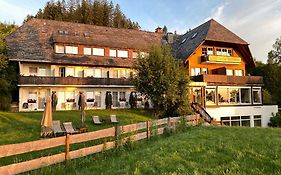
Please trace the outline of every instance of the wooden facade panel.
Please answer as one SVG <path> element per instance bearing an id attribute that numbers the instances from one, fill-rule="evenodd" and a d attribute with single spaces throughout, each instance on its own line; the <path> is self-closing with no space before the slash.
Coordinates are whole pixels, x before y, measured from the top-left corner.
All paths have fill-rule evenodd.
<path id="1" fill-rule="evenodd" d="M 70 142 L 71 144 L 76 143 L 84 142 L 88 141 L 95 140 L 102 138 L 111 137 L 115 135 L 115 129 L 116 128 L 112 127 L 111 128 L 100 130 L 92 132 L 80 134 L 74 135 L 70 135 Z"/>
<path id="2" fill-rule="evenodd" d="M 245 71 L 245 62 L 244 60 L 238 52 L 234 49 L 233 50 L 233 57 L 240 57 L 241 59 L 241 63 L 239 64 L 231 64 L 213 63 L 207 63 L 201 62 L 202 51 L 202 47 L 207 47 L 203 45 L 199 47 L 198 47 L 196 51 L 188 58 L 189 67 L 189 74 L 192 67 L 193 68 L 208 68 L 208 72 L 210 72 L 215 69 L 218 69 L 223 67 L 226 69 L 239 70 L 243 70 L 244 73 Z M 216 49 L 216 47 L 213 48 Z M 214 51 L 215 53 L 215 50 Z"/>
<path id="3" fill-rule="evenodd" d="M 60 146 L 65 144 L 65 137 L 57 137 L 59 138 L 55 138 L 40 140 L 29 142 L 14 144 L 12 144 L 0 146 L 0 158 L 3 157 L 10 156 L 14 155 L 21 154 L 34 151 L 42 150 L 55 147 Z"/>

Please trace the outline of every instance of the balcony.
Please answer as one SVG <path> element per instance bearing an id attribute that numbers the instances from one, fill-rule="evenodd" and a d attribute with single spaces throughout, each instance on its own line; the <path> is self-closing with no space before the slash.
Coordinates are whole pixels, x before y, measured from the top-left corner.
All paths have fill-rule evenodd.
<path id="1" fill-rule="evenodd" d="M 190 77 L 192 78 L 190 79 L 196 82 L 207 82 L 209 86 L 210 85 L 259 85 L 259 86 L 263 85 L 263 78 L 260 76 L 236 76 L 218 75 L 200 75 L 196 76 Z"/>
<path id="2" fill-rule="evenodd" d="M 204 63 L 212 63 L 229 64 L 239 64 L 241 63 L 241 59 L 240 57 L 226 56 L 210 55 L 202 55 L 201 58 L 201 62 Z"/>
<path id="3" fill-rule="evenodd" d="M 80 77 L 49 77 L 31 76 L 20 76 L 19 79 L 19 85 L 66 85 L 111 85 L 128 86 L 132 86 L 130 79 L 120 78 L 102 78 L 84 77 L 86 78 Z"/>

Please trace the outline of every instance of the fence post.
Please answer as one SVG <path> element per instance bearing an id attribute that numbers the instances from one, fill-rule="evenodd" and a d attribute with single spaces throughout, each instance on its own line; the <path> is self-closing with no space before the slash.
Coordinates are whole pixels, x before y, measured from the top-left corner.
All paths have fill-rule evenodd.
<path id="1" fill-rule="evenodd" d="M 167 125 L 168 131 L 170 129 L 171 125 L 170 121 L 171 123 L 170 118 L 171 117 L 168 117 Z"/>
<path id="2" fill-rule="evenodd" d="M 149 122 L 150 123 L 149 121 L 146 121 L 146 126 L 147 132 L 146 130 L 147 138 L 147 142 L 149 140 L 150 134 Z"/>
<path id="3" fill-rule="evenodd" d="M 115 127 L 115 137 L 114 135 L 115 139 L 115 147 L 117 148 L 119 145 L 119 128 L 120 128 L 117 123 L 114 127 Z"/>
<path id="4" fill-rule="evenodd" d="M 69 149 L 70 151 L 70 138 L 69 134 L 66 134 L 65 145 L 65 161 L 68 161 L 70 158 Z"/>

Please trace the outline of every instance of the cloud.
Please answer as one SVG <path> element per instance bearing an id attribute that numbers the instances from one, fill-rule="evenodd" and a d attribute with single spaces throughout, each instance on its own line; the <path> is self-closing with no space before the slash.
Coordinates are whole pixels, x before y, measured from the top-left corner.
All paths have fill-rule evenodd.
<path id="1" fill-rule="evenodd" d="M 256 0 L 230 0 L 224 2 L 213 9 L 210 16 L 207 19 L 213 18 L 235 33 L 250 44 L 250 47 L 253 57 L 265 62 L 267 59 L 267 53 L 272 49 L 272 45 L 277 38 L 281 36 L 280 30 L 281 28 L 281 0 L 266 0 L 262 1 Z"/>

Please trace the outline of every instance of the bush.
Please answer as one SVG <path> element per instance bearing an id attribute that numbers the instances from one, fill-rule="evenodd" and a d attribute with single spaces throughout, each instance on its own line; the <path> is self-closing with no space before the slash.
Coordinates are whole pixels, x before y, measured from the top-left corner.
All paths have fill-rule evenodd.
<path id="1" fill-rule="evenodd" d="M 270 121 L 269 126 L 272 127 L 281 127 L 281 112 L 279 112 L 275 115 L 271 114 L 274 116 L 270 118 Z"/>

